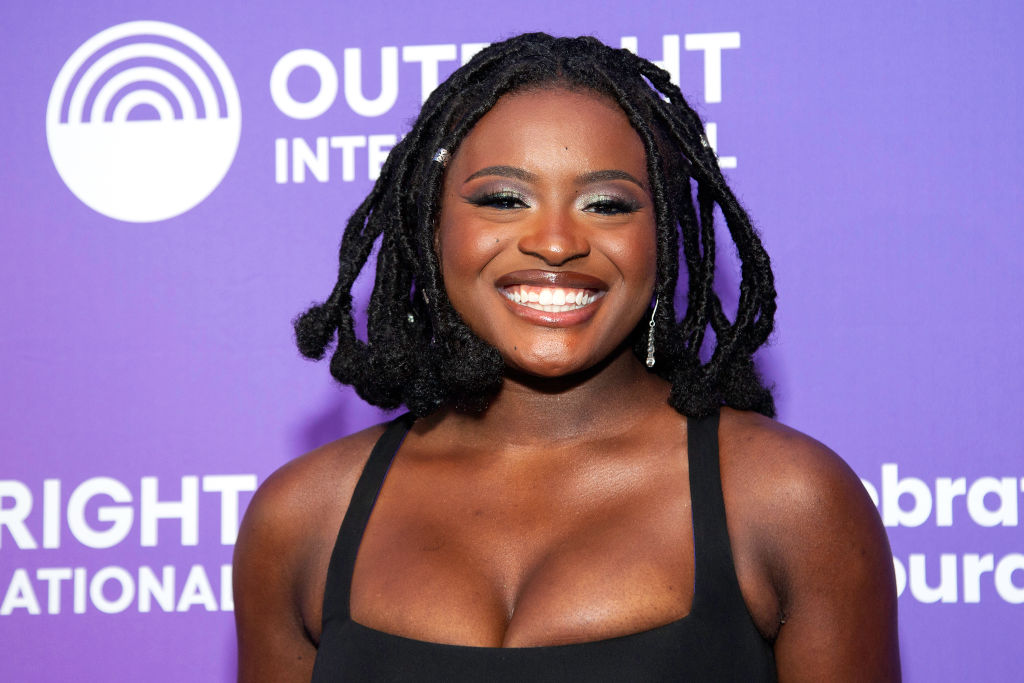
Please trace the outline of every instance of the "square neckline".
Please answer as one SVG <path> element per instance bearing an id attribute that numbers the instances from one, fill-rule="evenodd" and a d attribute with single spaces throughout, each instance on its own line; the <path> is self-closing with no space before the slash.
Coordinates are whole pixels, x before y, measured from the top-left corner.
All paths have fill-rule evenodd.
<path id="1" fill-rule="evenodd" d="M 552 645 L 513 647 L 465 645 L 416 639 L 365 626 L 353 620 L 348 610 L 356 555 L 368 519 L 394 455 L 413 421 L 408 414 L 393 421 L 379 438 L 357 482 L 332 553 L 324 593 L 321 632 L 311 679 L 316 683 L 347 681 L 487 681 L 518 683 L 526 679 L 538 683 L 581 679 L 599 681 L 646 680 L 654 681 L 709 680 L 777 681 L 773 647 L 756 628 L 741 592 L 731 554 L 718 461 L 718 412 L 703 419 L 688 418 L 687 452 L 691 498 L 691 522 L 694 533 L 694 592 L 690 611 L 678 619 L 650 629 L 602 639 Z"/>
<path id="2" fill-rule="evenodd" d="M 407 426 L 388 460 L 379 484 L 374 492 L 373 499 L 353 554 L 351 570 L 346 591 L 346 621 L 358 630 L 379 638 L 409 643 L 419 646 L 432 646 L 464 651 L 486 652 L 491 651 L 505 653 L 520 651 L 528 652 L 599 645 L 633 638 L 640 639 L 646 636 L 655 636 L 666 630 L 681 627 L 688 622 L 704 601 L 698 600 L 701 585 L 698 559 L 696 513 L 693 494 L 694 481 L 691 452 L 692 441 L 689 437 L 695 420 L 686 417 L 687 427 L 683 442 L 687 444 L 685 457 L 687 461 L 688 493 L 690 500 L 690 522 L 693 540 L 692 558 L 694 573 L 690 607 L 687 613 L 666 623 L 639 631 L 606 638 L 551 645 L 506 646 L 487 646 L 437 642 L 396 634 L 371 627 L 355 620 L 351 613 L 351 598 L 356 566 L 362 541 L 391 468 L 413 421 L 407 420 Z M 408 412 L 394 421 L 392 425 L 409 416 Z M 369 458 L 375 457 L 376 446 Z"/>

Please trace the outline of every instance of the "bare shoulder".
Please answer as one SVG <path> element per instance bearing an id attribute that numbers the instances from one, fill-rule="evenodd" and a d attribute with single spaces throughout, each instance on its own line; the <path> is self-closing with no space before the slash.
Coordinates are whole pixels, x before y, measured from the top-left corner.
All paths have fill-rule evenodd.
<path id="1" fill-rule="evenodd" d="M 236 571 L 247 569 L 250 562 L 257 565 L 263 558 L 272 557 L 275 566 L 288 565 L 301 577 L 308 575 L 308 564 L 317 561 L 325 552 L 329 553 L 359 475 L 375 442 L 383 430 L 383 425 L 377 425 L 322 446 L 289 462 L 274 472 L 262 483 L 250 502 L 242 522 L 236 547 Z"/>
<path id="2" fill-rule="evenodd" d="M 760 513 L 774 511 L 788 513 L 770 521 L 779 524 L 800 524 L 807 521 L 806 514 L 813 512 L 815 516 L 826 509 L 852 507 L 859 512 L 869 512 L 863 506 L 873 507 L 858 477 L 843 459 L 822 443 L 794 429 L 759 414 L 723 409 L 721 418 L 720 441 L 723 478 L 743 493 L 743 505 L 752 505 Z"/>
<path id="3" fill-rule="evenodd" d="M 721 413 L 720 441 L 723 488 L 729 513 L 736 518 L 736 533 L 744 540 L 756 539 L 756 551 L 762 557 L 770 558 L 776 572 L 782 572 L 789 563 L 805 564 L 821 557 L 812 551 L 843 540 L 871 545 L 874 551 L 888 553 L 887 541 L 876 510 L 858 476 L 836 453 L 818 441 L 796 430 L 761 415 L 725 409 Z M 775 576 L 776 582 L 786 577 Z M 734 526 L 730 519 L 730 533 Z"/>
<path id="4" fill-rule="evenodd" d="M 730 534 L 740 583 L 751 612 L 761 631 L 774 639 L 780 680 L 899 680 L 899 667 L 895 585 L 888 541 L 877 512 L 859 478 L 837 454 L 811 437 L 760 415 L 723 409 L 720 430 L 722 478 Z"/>
<path id="5" fill-rule="evenodd" d="M 383 431 L 383 425 L 377 425 L 324 445 L 287 463 L 274 472 L 260 485 L 247 510 L 242 526 L 243 532 L 259 535 L 286 545 L 291 541 L 301 542 L 304 535 L 290 533 L 299 530 L 309 531 L 312 524 L 326 517 L 334 517 L 339 524 L 359 474 L 375 442 Z"/>
<path id="6" fill-rule="evenodd" d="M 321 605 L 327 567 L 338 530 L 362 468 L 384 426 L 378 425 L 318 448 L 282 466 L 262 483 L 247 509 L 240 528 L 234 556 L 233 579 L 239 651 L 239 681 L 272 681 L 309 680 L 319 633 Z"/>

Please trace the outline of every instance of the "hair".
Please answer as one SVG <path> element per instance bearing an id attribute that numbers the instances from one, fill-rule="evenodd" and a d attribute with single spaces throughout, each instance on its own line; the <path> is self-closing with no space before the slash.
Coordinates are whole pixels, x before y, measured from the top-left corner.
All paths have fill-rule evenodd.
<path id="1" fill-rule="evenodd" d="M 455 72 L 430 95 L 408 134 L 391 150 L 374 187 L 348 221 L 341 241 L 337 282 L 327 300 L 310 308 L 293 321 L 299 350 L 306 358 L 321 359 L 337 337 L 329 369 L 338 382 L 351 385 L 366 402 L 390 410 L 404 404 L 414 415 L 425 416 L 446 405 L 481 411 L 501 385 L 504 365 L 499 352 L 470 331 L 448 300 L 434 243 L 445 165 L 433 159 L 440 148 L 454 154 L 465 136 L 502 96 L 518 91 L 561 88 L 607 96 L 621 107 L 645 148 L 656 223 L 656 366 L 651 370 L 671 382 L 670 404 L 682 414 L 700 418 L 724 405 L 774 416 L 774 398 L 755 370 L 752 356 L 772 332 L 775 307 L 774 280 L 768 256 L 750 219 L 726 183 L 700 121 L 666 71 L 624 49 L 612 49 L 593 37 L 561 38 L 531 32 L 488 46 Z M 713 287 L 715 279 L 715 209 L 721 212 L 738 253 L 741 274 L 735 320 L 729 320 Z M 354 327 L 352 288 L 379 238 L 375 280 L 367 311 L 367 341 L 359 340 Z M 674 303 L 680 267 L 680 240 L 687 273 L 685 312 L 679 320 Z M 646 318 L 633 330 L 632 349 L 641 360 L 646 354 Z"/>

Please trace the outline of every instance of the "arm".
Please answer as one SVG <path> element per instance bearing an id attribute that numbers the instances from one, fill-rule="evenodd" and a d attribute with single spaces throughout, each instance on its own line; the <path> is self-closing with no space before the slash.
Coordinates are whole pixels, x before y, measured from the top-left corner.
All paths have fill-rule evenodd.
<path id="1" fill-rule="evenodd" d="M 294 477 L 285 468 L 268 479 L 254 496 L 243 519 L 234 553 L 233 582 L 238 648 L 238 681 L 247 683 L 259 681 L 310 681 L 316 649 L 305 629 L 298 597 L 300 593 L 298 582 L 302 574 L 303 534 L 292 531 L 302 528 L 296 523 L 302 516 L 302 506 L 296 502 Z"/>
<path id="2" fill-rule="evenodd" d="M 877 512 L 857 476 L 832 451 L 801 435 L 786 437 L 786 454 L 779 454 L 780 471 L 772 490 L 773 522 L 766 535 L 781 621 L 774 647 L 780 681 L 900 681 L 895 580 L 888 541 Z"/>
<path id="3" fill-rule="evenodd" d="M 328 565 L 342 519 L 364 463 L 383 428 L 379 425 L 327 445 L 290 462 L 268 478 L 255 494 L 244 516 L 235 549 L 233 581 L 238 648 L 238 679 L 239 683 L 310 681 L 320 634 L 323 595 Z"/>

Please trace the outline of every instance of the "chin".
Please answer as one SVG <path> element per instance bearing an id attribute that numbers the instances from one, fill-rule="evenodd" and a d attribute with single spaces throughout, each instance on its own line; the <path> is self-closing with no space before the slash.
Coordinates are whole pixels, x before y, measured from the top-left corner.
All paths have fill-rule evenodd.
<path id="1" fill-rule="evenodd" d="M 505 357 L 506 365 L 518 374 L 547 379 L 562 378 L 586 371 L 597 364 L 587 359 L 581 358 L 577 353 L 569 357 L 560 358 L 556 356 L 546 355 L 539 357 L 524 358 L 521 354 L 516 357 Z"/>

